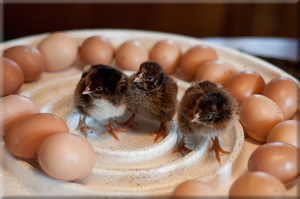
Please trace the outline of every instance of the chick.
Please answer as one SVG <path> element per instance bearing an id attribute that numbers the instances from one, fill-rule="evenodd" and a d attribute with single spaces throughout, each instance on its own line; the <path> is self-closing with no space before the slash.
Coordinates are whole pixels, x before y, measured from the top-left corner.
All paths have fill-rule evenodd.
<path id="1" fill-rule="evenodd" d="M 178 125 L 180 130 L 183 134 L 183 137 L 178 147 L 182 150 L 182 154 L 186 149 L 184 139 L 184 135 L 190 133 L 196 133 L 202 136 L 210 136 L 215 138 L 212 138 L 213 144 L 210 150 L 215 152 L 217 160 L 220 162 L 220 157 L 219 153 L 229 154 L 230 152 L 225 151 L 221 148 L 219 143 L 218 136 L 229 131 L 237 119 L 236 115 L 238 106 L 236 101 L 228 91 L 222 87 L 213 83 L 209 81 L 193 82 L 190 87 L 186 91 L 179 105 L 178 112 Z"/>
<path id="2" fill-rule="evenodd" d="M 127 109 L 133 113 L 128 120 L 120 124 L 120 125 L 134 129 L 137 124 L 134 120 L 136 115 L 137 115 L 144 119 L 152 121 L 155 120 L 160 122 L 160 126 L 157 131 L 147 132 L 150 134 L 157 134 L 153 142 L 157 142 L 161 137 L 166 137 L 167 133 L 166 124 L 169 120 L 170 122 L 176 111 L 177 101 L 177 97 L 176 99 L 178 89 L 177 85 L 173 79 L 167 75 L 159 64 L 155 62 L 148 61 L 141 64 L 138 72 L 134 74 L 129 77 L 129 83 L 126 98 Z"/>
<path id="3" fill-rule="evenodd" d="M 100 65 L 87 66 L 84 70 L 81 78 L 76 87 L 74 94 L 74 100 L 75 106 L 78 111 L 81 115 L 80 117 L 78 126 L 76 130 L 82 131 L 87 138 L 87 129 L 96 129 L 93 127 L 91 127 L 86 124 L 86 117 L 92 117 L 96 119 L 104 119 L 109 118 L 109 123 L 103 127 L 107 128 L 106 129 L 103 134 L 109 133 L 117 140 L 119 140 L 115 132 L 122 132 L 126 130 L 122 128 L 115 128 L 113 123 L 112 118 L 120 116 L 124 114 L 126 110 L 125 98 L 124 94 L 127 89 L 127 81 L 128 77 L 124 73 L 120 71 L 115 68 L 109 66 L 98 64 Z"/>

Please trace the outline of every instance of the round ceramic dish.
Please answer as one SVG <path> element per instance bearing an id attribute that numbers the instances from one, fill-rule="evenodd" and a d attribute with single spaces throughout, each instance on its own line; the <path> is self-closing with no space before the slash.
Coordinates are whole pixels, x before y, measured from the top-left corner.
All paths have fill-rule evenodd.
<path id="1" fill-rule="evenodd" d="M 169 132 L 168 136 L 156 143 L 153 142 L 154 138 L 145 132 L 158 128 L 158 122 L 149 122 L 136 118 L 139 125 L 136 132 L 128 131 L 124 133 L 118 134 L 120 141 L 116 141 L 110 134 L 102 135 L 102 126 L 108 122 L 107 120 L 95 120 L 88 117 L 87 124 L 98 129 L 90 131 L 87 139 L 92 145 L 96 153 L 96 163 L 92 171 L 86 178 L 73 182 L 68 182 L 51 179 L 40 169 L 35 161 L 25 161 L 14 157 L 6 150 L 2 140 L 1 147 L 3 154 L 1 158 L 2 165 L 1 170 L 4 177 L 3 190 L 4 195 L 32 195 L 36 196 L 55 195 L 86 195 L 109 196 L 157 196 L 168 195 L 181 182 L 188 179 L 198 179 L 212 185 L 218 194 L 227 195 L 229 187 L 235 178 L 242 173 L 243 169 L 234 170 L 242 164 L 237 160 L 243 149 L 244 141 L 243 129 L 238 121 L 229 132 L 220 137 L 220 142 L 224 149 L 230 151 L 230 155 L 221 155 L 221 163 L 218 163 L 213 153 L 207 152 L 211 144 L 210 138 L 192 135 L 187 138 L 188 147 L 194 150 L 184 157 L 178 153 L 172 153 L 173 148 L 177 144 L 180 133 L 177 127 L 176 118 L 169 123 Z M 79 115 L 73 106 L 73 92 L 80 78 L 81 72 L 80 62 L 76 61 L 74 65 L 65 71 L 59 72 L 55 75 L 45 72 L 39 81 L 33 84 L 21 94 L 32 98 L 40 107 L 42 112 L 47 112 L 55 114 L 63 118 L 67 123 L 71 132 L 83 136 L 83 134 L 74 130 L 78 123 Z M 68 31 L 69 34 L 78 40 L 79 45 L 90 36 L 99 35 L 109 38 L 112 44 L 116 48 L 127 40 L 136 39 L 140 41 L 149 49 L 158 41 L 165 39 L 171 39 L 178 43 L 183 53 L 191 47 L 200 44 L 208 44 L 198 39 L 179 35 L 157 32 L 130 30 L 82 30 Z M 217 52 L 219 59 L 233 65 L 239 71 L 248 69 L 259 72 L 267 82 L 271 79 L 278 76 L 286 76 L 295 79 L 269 63 L 249 55 L 227 48 L 210 45 Z M 0 45 L 4 49 L 12 46 L 25 44 L 35 46 L 49 34 L 42 34 L 10 41 Z M 180 100 L 189 83 L 176 79 L 179 88 L 178 99 Z M 115 120 L 121 121 L 129 117 L 129 112 Z M 47 81 L 50 75 L 52 80 Z"/>

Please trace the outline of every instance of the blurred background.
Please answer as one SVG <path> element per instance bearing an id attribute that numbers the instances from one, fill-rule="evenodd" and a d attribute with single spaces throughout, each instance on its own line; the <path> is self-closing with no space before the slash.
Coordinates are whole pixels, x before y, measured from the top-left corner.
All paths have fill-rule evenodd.
<path id="1" fill-rule="evenodd" d="M 299 36 L 299 3 L 288 3 L 290 0 L 280 0 L 279 3 L 229 3 L 237 1 L 233 0 L 223 3 L 187 3 L 108 3 L 108 1 L 97 3 L 32 3 L 20 3 L 20 0 L 15 3 L 9 3 L 9 0 L 5 0 L 2 4 L 3 30 L 3 34 L 2 39 L 5 41 L 25 36 L 48 32 L 64 30 L 112 28 L 149 30 L 173 33 L 196 37 L 203 39 L 207 39 L 211 42 L 232 47 L 261 56 L 265 59 L 299 78 L 300 77 L 299 62 L 299 44 L 298 40 Z M 246 38 L 259 37 L 261 40 L 240 40 L 236 41 L 236 38 Z M 244 49 L 243 47 L 248 47 L 252 45 L 252 49 Z M 284 56 L 277 60 L 278 54 Z M 259 55 L 258 50 L 265 51 Z M 230 38 L 235 38 L 235 40 L 230 40 Z M 273 56 L 274 52 L 277 56 Z"/>
<path id="2" fill-rule="evenodd" d="M 49 4 L 45 3 L 28 3 L 24 4 L 18 3 L 3 3 L 3 26 L 4 32 L 3 39 L 7 40 L 27 35 L 61 30 L 78 29 L 103 28 L 115 28 L 138 29 L 159 31 L 175 33 L 197 37 L 224 37 L 247 36 L 278 37 L 298 38 L 298 24 L 299 17 L 297 10 L 299 3 L 228 3 L 154 3 L 127 3 L 123 4 L 117 3 L 61 3 L 57 4 L 53 3 Z"/>

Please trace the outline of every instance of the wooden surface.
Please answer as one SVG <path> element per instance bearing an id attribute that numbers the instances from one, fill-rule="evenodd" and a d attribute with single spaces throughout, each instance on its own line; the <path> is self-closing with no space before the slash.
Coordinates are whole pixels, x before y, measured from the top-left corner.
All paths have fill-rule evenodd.
<path id="1" fill-rule="evenodd" d="M 102 28 L 117 28 L 151 30 L 175 33 L 197 37 L 209 37 L 216 36 L 221 37 L 244 36 L 292 37 L 297 38 L 298 17 L 297 8 L 300 4 L 290 3 L 269 3 L 265 4 L 243 3 L 176 3 L 127 3 L 123 4 L 117 3 L 99 3 L 95 4 L 87 3 L 59 3 L 61 4 L 31 3 L 24 4 L 18 3 L 5 3 L 3 6 L 3 39 L 7 40 L 24 36 L 47 32 L 51 32 L 60 30 Z"/>
<path id="2" fill-rule="evenodd" d="M 95 4 L 89 3 L 28 3 L 24 4 L 18 3 L 7 3 L 1 4 L 3 13 L 3 41 L 25 36 L 54 31 L 78 29 L 91 29 L 112 28 L 149 30 L 175 33 L 199 38 L 208 37 L 239 37 L 248 36 L 298 38 L 299 16 L 299 3 L 235 3 L 168 3 L 99 3 Z M 299 79 L 300 77 L 299 63 L 265 57 L 260 57 L 281 68 Z"/>

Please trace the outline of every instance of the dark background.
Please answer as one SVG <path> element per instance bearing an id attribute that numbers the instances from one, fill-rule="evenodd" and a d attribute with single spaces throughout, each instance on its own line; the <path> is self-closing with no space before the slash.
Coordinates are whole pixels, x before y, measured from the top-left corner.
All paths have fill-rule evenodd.
<path id="1" fill-rule="evenodd" d="M 148 3 L 127 3 L 123 4 L 117 3 L 89 3 L 85 4 L 79 3 L 42 4 L 30 3 L 25 4 L 17 3 L 5 3 L 2 5 L 3 15 L 3 39 L 6 40 L 39 33 L 50 32 L 61 30 L 82 29 L 107 28 L 117 28 L 151 30 L 175 33 L 197 37 L 210 37 L 219 36 L 223 37 L 246 36 L 281 37 L 298 38 L 298 20 L 300 17 L 297 11 L 299 7 L 299 3 L 269 3 L 265 4 L 261 3 L 256 4 L 236 3 L 214 3 L 210 4 L 198 3 L 158 3 L 154 4 Z"/>
<path id="2" fill-rule="evenodd" d="M 4 0 L 5 3 L 0 3 L 3 21 L 3 34 L 0 38 L 4 41 L 25 36 L 48 32 L 79 29 L 95 29 L 108 28 L 148 30 L 175 33 L 199 38 L 206 37 L 238 37 L 247 36 L 270 37 L 299 38 L 299 23 L 300 15 L 298 11 L 300 7 L 298 3 L 188 3 L 84 3 L 27 3 L 23 4 L 19 3 L 7 3 L 8 0 Z M 293 62 L 264 57 L 260 57 L 300 79 L 299 61 Z"/>

